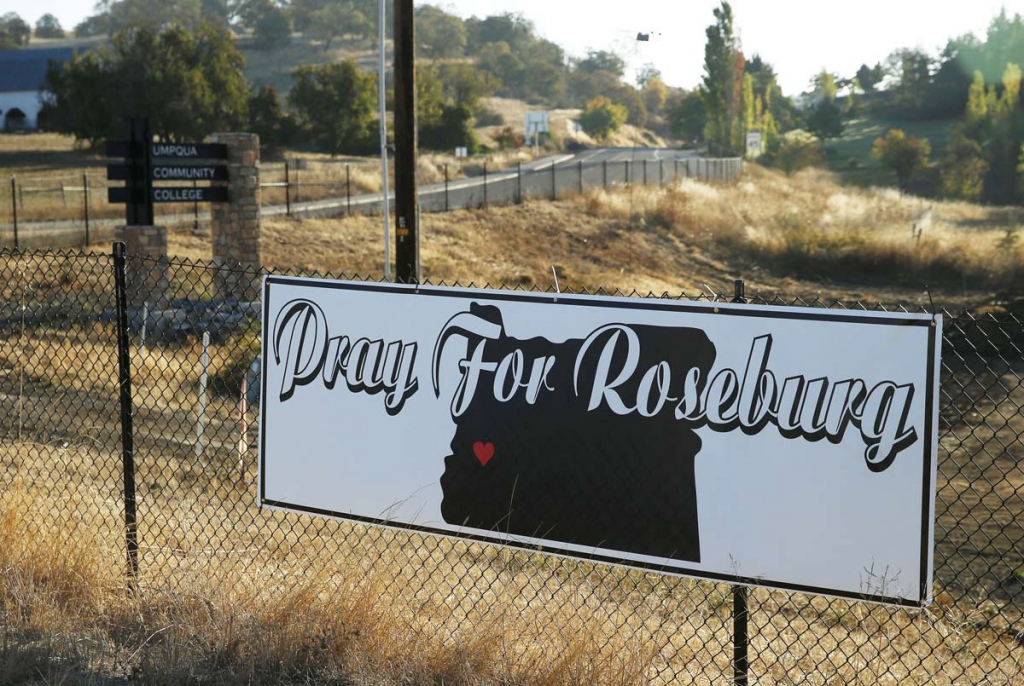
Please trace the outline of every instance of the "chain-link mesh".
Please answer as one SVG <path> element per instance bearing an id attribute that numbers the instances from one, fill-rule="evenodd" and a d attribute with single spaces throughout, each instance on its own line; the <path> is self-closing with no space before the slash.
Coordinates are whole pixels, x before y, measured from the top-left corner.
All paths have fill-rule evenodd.
<path id="1" fill-rule="evenodd" d="M 221 588 L 258 587 L 271 594 L 314 578 L 341 591 L 372 586 L 380 604 L 390 607 L 418 630 L 453 643 L 468 642 L 500 625 L 516 651 L 566 651 L 571 644 L 612 668 L 615 683 L 727 683 L 732 681 L 733 595 L 731 586 L 360 524 L 257 509 L 256 414 L 244 401 L 253 399 L 253 363 L 260 354 L 258 289 L 263 272 L 201 262 L 132 259 L 128 268 L 140 589 L 186 589 L 199 573 Z M 1007 684 L 1024 682 L 1022 620 L 1024 601 L 1024 472 L 1021 468 L 1024 394 L 1023 325 L 1011 311 L 945 313 L 942 359 L 934 604 L 920 611 L 759 588 L 748 590 L 750 683 L 809 684 Z M 125 557 L 113 259 L 105 254 L 0 253 L 0 497 L 31 493 L 41 527 L 72 521 L 92 521 L 105 560 L 123 569 Z M 754 304 L 892 310 L 871 304 L 753 298 Z M 227 283 L 242 298 L 220 299 Z M 653 294 L 600 293 L 638 297 Z"/>

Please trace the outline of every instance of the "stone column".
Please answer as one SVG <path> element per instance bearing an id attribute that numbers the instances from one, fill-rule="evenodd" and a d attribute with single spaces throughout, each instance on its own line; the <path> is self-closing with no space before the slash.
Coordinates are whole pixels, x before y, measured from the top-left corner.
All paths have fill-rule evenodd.
<path id="1" fill-rule="evenodd" d="M 126 245 L 127 261 L 127 292 L 128 308 L 141 309 L 146 302 L 151 309 L 160 309 L 168 303 L 169 279 L 169 261 L 167 255 L 167 228 L 162 226 L 120 226 L 115 229 L 115 241 L 123 241 Z"/>
<path id="2" fill-rule="evenodd" d="M 227 185 L 230 202 L 212 204 L 211 236 L 213 261 L 216 266 L 214 281 L 215 298 L 232 298 L 244 301 L 256 300 L 259 296 L 260 242 L 261 223 L 260 214 L 259 155 L 259 135 L 244 133 L 216 133 L 207 142 L 227 144 L 228 148 L 228 181 L 216 185 Z"/>

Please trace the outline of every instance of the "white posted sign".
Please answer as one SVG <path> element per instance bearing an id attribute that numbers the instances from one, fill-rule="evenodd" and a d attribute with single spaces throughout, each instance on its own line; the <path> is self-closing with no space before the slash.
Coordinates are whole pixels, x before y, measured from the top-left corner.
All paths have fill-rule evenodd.
<path id="1" fill-rule="evenodd" d="M 930 601 L 937 437 L 937 397 L 941 318 L 923 315 L 520 293 L 267 277 L 264 284 L 260 475 L 260 505 L 518 546 L 542 547 L 550 552 L 714 579 L 912 606 Z"/>

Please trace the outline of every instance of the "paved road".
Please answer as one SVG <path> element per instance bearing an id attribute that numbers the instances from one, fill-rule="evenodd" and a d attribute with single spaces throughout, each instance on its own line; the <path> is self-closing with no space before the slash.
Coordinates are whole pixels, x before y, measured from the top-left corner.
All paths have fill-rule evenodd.
<path id="1" fill-rule="evenodd" d="M 560 197 L 586 188 L 619 184 L 627 182 L 655 184 L 682 176 L 712 178 L 718 173 L 693 151 L 662 148 L 604 148 L 534 160 L 519 167 L 468 178 L 420 186 L 420 204 L 423 211 L 440 211 L 463 207 L 480 207 L 492 204 L 509 204 L 523 198 L 545 198 Z M 61 221 L 19 223 L 19 240 L 23 245 L 52 247 L 81 244 L 84 228 L 82 220 Z M 381 211 L 382 193 L 341 198 L 293 203 L 290 212 L 293 216 L 316 217 L 338 216 L 348 213 L 372 213 Z M 115 227 L 124 223 L 118 219 L 94 219 L 89 224 L 97 241 L 109 237 Z M 166 225 L 193 222 L 193 214 L 159 214 L 157 221 Z M 11 225 L 0 225 L 0 245 L 12 243 L 13 233 Z M 263 216 L 281 216 L 287 212 L 284 205 L 262 207 Z M 209 222 L 209 213 L 200 213 L 200 221 Z M 393 191 L 388 195 L 393 200 Z"/>

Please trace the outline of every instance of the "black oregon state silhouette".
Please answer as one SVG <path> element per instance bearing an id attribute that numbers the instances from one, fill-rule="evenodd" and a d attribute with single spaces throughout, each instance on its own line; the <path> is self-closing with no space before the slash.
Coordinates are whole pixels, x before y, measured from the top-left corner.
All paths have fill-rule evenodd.
<path id="1" fill-rule="evenodd" d="M 489 378 L 482 382 L 464 412 L 455 419 L 456 431 L 440 482 L 443 492 L 442 515 L 447 524 L 693 562 L 701 561 L 694 461 L 702 442 L 689 423 L 676 420 L 669 411 L 650 417 L 616 415 L 605 403 L 588 412 L 588 397 L 577 397 L 574 388 L 574 366 L 583 341 L 574 339 L 557 344 L 543 338 L 519 340 L 506 335 L 498 307 L 472 303 L 470 313 L 502 327 L 497 339 L 485 339 L 484 360 L 496 363 L 518 348 L 528 360 L 547 355 L 556 357 L 545 388 L 531 405 L 520 392 L 507 402 L 497 401 Z M 717 350 L 702 330 L 691 328 L 630 325 L 640 340 L 639 370 L 666 360 L 673 369 L 700 369 L 700 379 L 706 380 L 715 360 Z M 615 388 L 624 397 L 636 398 L 640 373 Z M 597 355 L 588 355 L 579 371 L 579 378 L 593 378 Z M 669 395 L 682 397 L 682 374 L 673 376 Z M 470 351 L 483 339 L 465 333 Z M 621 368 L 622 360 L 612 359 L 612 368 Z"/>

